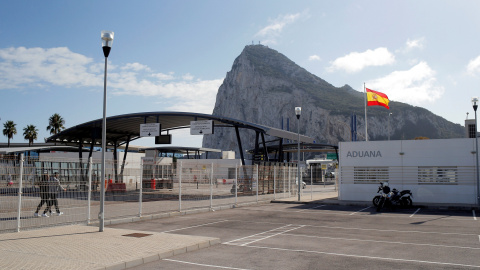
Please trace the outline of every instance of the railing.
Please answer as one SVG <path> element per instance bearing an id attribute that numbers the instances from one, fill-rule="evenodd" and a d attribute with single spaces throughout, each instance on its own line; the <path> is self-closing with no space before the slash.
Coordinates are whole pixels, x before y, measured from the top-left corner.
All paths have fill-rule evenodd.
<path id="1" fill-rule="evenodd" d="M 123 171 L 123 175 L 115 175 L 115 166 L 120 166 L 109 162 L 106 166 L 106 173 L 109 177 L 103 181 L 98 180 L 101 173 L 100 161 L 81 159 L 43 159 L 20 156 L 10 159 L 5 157 L 0 159 L 0 233 L 40 228 L 68 224 L 89 224 L 98 222 L 100 199 L 100 185 L 105 185 L 105 222 L 115 222 L 121 219 L 137 219 L 141 217 L 153 217 L 177 212 L 194 211 L 198 209 L 206 209 L 227 208 L 242 204 L 255 203 L 296 196 L 298 189 L 296 183 L 297 168 L 291 164 L 280 164 L 240 166 L 228 166 L 216 164 L 183 164 L 181 160 L 169 166 L 154 165 L 144 169 L 141 164 L 129 164 Z M 58 179 L 63 189 L 52 192 L 51 181 L 46 184 L 42 181 L 49 179 L 55 172 L 59 173 Z M 56 209 L 51 193 L 56 194 L 60 215 L 55 215 Z M 47 210 L 46 217 L 41 217 L 49 203 L 52 214 Z M 310 189 L 303 189 L 303 196 Z M 38 209 L 38 217 L 34 215 Z"/>

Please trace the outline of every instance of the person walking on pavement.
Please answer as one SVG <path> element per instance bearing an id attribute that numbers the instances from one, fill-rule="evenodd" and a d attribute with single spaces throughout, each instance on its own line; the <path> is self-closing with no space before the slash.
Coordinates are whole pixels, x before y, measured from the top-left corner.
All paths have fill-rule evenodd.
<path id="1" fill-rule="evenodd" d="M 61 213 L 58 206 L 57 193 L 60 189 L 64 191 L 67 189 L 63 187 L 62 187 L 58 178 L 58 172 L 54 172 L 54 176 L 50 177 L 49 181 L 48 182 L 48 193 L 49 197 L 47 205 L 47 207 L 42 215 L 44 217 L 48 217 L 47 212 L 51 210 L 52 205 L 55 205 L 57 215 L 63 215 L 63 211 Z M 52 215 L 54 214 L 53 212 Z"/>
<path id="2" fill-rule="evenodd" d="M 44 205 L 42 204 L 47 204 L 48 207 L 49 201 L 49 195 L 48 184 L 49 176 L 47 171 L 45 169 L 44 174 L 45 175 L 42 175 L 38 185 L 39 186 L 40 196 L 41 200 L 34 214 L 35 217 L 38 217 L 39 215 L 38 213 L 41 208 Z M 51 214 L 51 209 L 50 212 Z"/>

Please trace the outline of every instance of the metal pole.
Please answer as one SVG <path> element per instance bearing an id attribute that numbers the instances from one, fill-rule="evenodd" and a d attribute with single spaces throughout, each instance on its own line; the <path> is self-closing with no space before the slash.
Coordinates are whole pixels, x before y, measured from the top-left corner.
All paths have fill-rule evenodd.
<path id="1" fill-rule="evenodd" d="M 299 118 L 300 118 L 297 114 L 298 124 L 298 133 L 297 150 L 297 155 L 298 159 L 297 164 L 297 174 L 298 196 L 298 201 L 302 200 L 301 199 L 301 194 L 300 196 L 301 190 L 301 185 L 302 183 L 300 181 L 300 132 L 300 123 Z"/>
<path id="2" fill-rule="evenodd" d="M 143 180 L 144 166 L 143 161 L 142 159 L 141 170 L 140 184 L 139 195 L 139 217 L 143 216 L 142 215 L 142 210 L 143 192 Z"/>
<path id="3" fill-rule="evenodd" d="M 102 140 L 101 171 L 101 179 L 100 198 L 100 202 L 99 223 L 99 232 L 104 232 L 104 211 L 105 189 L 105 183 L 104 185 L 105 177 L 105 163 L 106 141 L 106 108 L 107 104 L 106 99 L 107 74 L 107 57 L 105 57 L 104 87 L 103 108 L 102 134 Z"/>
<path id="4" fill-rule="evenodd" d="M 391 129 L 390 119 L 391 113 L 389 113 L 388 120 L 388 141 L 390 141 L 390 137 Z"/>
<path id="5" fill-rule="evenodd" d="M 475 114 L 475 137 L 476 155 L 476 170 L 477 188 L 477 203 L 480 207 L 480 191 L 479 180 L 479 176 L 478 157 L 478 144 L 477 125 L 477 107 L 475 104 L 474 108 Z"/>
<path id="6" fill-rule="evenodd" d="M 87 202 L 87 224 L 90 224 L 91 204 L 91 196 L 92 172 L 92 157 L 89 157 L 88 177 L 88 183 Z"/>
<path id="7" fill-rule="evenodd" d="M 180 162 L 179 175 L 179 212 L 183 211 L 182 210 L 182 162 Z"/>
<path id="8" fill-rule="evenodd" d="M 259 168 L 258 164 L 256 164 L 256 201 L 258 204 L 258 199 L 259 183 L 258 178 L 259 180 L 259 171 L 258 167 Z"/>
<path id="9" fill-rule="evenodd" d="M 312 172 L 313 174 L 312 166 L 311 162 L 310 164 L 310 200 L 313 200 L 313 177 Z"/>
<path id="10" fill-rule="evenodd" d="M 237 204 L 237 193 L 238 177 L 238 165 L 236 164 L 235 176 L 235 180 L 234 184 L 235 188 L 235 207 Z"/>
<path id="11" fill-rule="evenodd" d="M 211 169 L 210 186 L 210 211 L 214 210 L 213 209 L 213 162 L 211 165 Z"/>
<path id="12" fill-rule="evenodd" d="M 273 183 L 274 197 L 274 201 L 276 198 L 276 165 L 274 165 L 274 170 Z"/>
<path id="13" fill-rule="evenodd" d="M 24 155 L 22 152 L 20 155 L 20 172 L 18 192 L 18 201 L 17 220 L 17 226 L 16 231 L 18 232 L 20 231 L 21 221 L 21 206 L 22 198 L 23 172 L 24 159 Z"/>

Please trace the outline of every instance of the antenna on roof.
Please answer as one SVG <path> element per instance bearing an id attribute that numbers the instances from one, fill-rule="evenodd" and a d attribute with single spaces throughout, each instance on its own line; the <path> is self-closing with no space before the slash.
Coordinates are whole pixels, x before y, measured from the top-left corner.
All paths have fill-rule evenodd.
<path id="1" fill-rule="evenodd" d="M 469 112 L 467 112 L 466 115 L 467 115 L 466 120 L 470 119 L 468 118 Z"/>

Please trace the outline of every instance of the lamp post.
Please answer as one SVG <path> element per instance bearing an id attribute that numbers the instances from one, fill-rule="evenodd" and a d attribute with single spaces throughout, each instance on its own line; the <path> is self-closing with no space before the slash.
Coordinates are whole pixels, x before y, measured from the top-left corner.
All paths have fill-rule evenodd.
<path id="1" fill-rule="evenodd" d="M 479 177 L 478 158 L 478 144 L 477 125 L 477 112 L 478 104 L 479 100 L 478 97 L 474 97 L 470 100 L 472 101 L 473 108 L 475 112 L 475 142 L 476 152 L 475 150 L 476 156 L 476 170 L 477 190 L 477 204 L 480 205 L 480 194 Z"/>
<path id="2" fill-rule="evenodd" d="M 300 179 L 301 175 L 300 170 L 300 121 L 299 121 L 301 113 L 301 107 L 295 107 L 295 113 L 298 120 L 298 128 L 297 153 L 298 160 L 297 163 L 297 176 L 298 194 L 298 201 L 300 201 L 301 185 Z"/>
<path id="3" fill-rule="evenodd" d="M 101 31 L 102 48 L 104 53 L 105 58 L 104 81 L 103 111 L 102 132 L 102 152 L 101 159 L 102 157 L 101 172 L 101 185 L 100 194 L 101 192 L 100 201 L 99 224 L 99 231 L 103 233 L 104 227 L 104 212 L 105 190 L 105 163 L 106 141 L 106 96 L 107 74 L 107 59 L 109 55 L 113 41 L 114 37 L 114 32 L 110 31 Z"/>
<path id="4" fill-rule="evenodd" d="M 388 122 L 388 141 L 390 141 L 391 126 L 390 121 L 390 120 L 392 113 L 389 113 Z"/>

